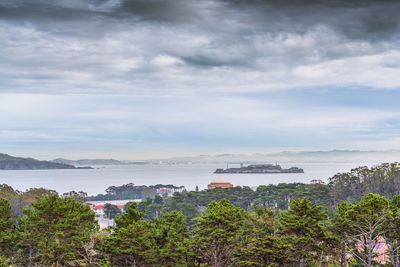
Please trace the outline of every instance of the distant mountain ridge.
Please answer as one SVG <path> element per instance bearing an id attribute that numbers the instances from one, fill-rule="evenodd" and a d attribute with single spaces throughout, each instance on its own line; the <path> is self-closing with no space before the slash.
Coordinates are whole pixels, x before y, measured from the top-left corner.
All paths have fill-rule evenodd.
<path id="1" fill-rule="evenodd" d="M 31 158 L 14 157 L 7 154 L 0 153 L 0 170 L 28 170 L 51 169 L 76 169 L 76 167 L 71 165 L 46 161 L 42 161 Z"/>
<path id="2" fill-rule="evenodd" d="M 79 166 L 85 166 L 90 165 L 88 166 L 97 165 L 121 165 L 126 163 L 113 159 L 89 159 L 71 160 L 62 158 L 58 158 L 51 161 L 51 162 L 55 163 L 72 165 Z"/>
<path id="3" fill-rule="evenodd" d="M 51 160 L 51 162 L 63 164 L 65 164 L 77 166 L 92 166 L 113 165 L 139 165 L 148 164 L 151 162 L 146 160 L 138 161 L 122 161 L 114 159 L 85 159 L 73 160 L 61 158 L 56 158 L 58 159 Z"/>
<path id="4" fill-rule="evenodd" d="M 197 163 L 242 163 L 246 164 L 269 163 L 336 163 L 363 162 L 368 163 L 391 162 L 400 161 L 400 150 L 372 150 L 368 151 L 354 150 L 330 150 L 326 151 L 286 151 L 271 153 L 238 154 L 228 154 L 206 155 L 183 157 L 174 157 L 163 159 L 158 159 L 150 160 L 151 163 L 176 164 Z"/>

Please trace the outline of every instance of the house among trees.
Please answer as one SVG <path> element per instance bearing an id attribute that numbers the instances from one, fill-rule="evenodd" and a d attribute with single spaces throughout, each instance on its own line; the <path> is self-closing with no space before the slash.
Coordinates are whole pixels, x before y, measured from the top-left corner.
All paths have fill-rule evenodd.
<path id="1" fill-rule="evenodd" d="M 208 184 L 208 189 L 223 188 L 232 188 L 233 186 L 233 184 L 227 180 L 221 179 L 217 179 Z"/>

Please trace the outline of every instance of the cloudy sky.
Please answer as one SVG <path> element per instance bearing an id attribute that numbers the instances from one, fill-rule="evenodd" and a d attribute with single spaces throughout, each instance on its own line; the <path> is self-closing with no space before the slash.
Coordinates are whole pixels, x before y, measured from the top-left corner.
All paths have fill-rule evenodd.
<path id="1" fill-rule="evenodd" d="M 10 154 L 43 158 L 65 157 L 74 158 L 97 157 L 132 159 L 212 153 L 250 152 L 267 152 L 284 150 L 373 149 L 400 149 L 400 2 L 395 0 L 67 0 L 0 0 L 0 150 Z"/>

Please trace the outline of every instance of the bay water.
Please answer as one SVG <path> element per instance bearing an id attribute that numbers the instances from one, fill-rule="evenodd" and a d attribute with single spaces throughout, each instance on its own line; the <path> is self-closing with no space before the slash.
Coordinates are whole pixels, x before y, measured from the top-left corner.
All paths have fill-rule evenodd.
<path id="1" fill-rule="evenodd" d="M 30 188 L 36 188 L 41 187 L 55 190 L 60 193 L 66 192 L 74 190 L 87 192 L 90 195 L 105 193 L 105 189 L 110 186 L 118 186 L 129 183 L 133 183 L 139 185 L 172 184 L 178 186 L 184 186 L 189 190 L 194 190 L 197 185 L 200 190 L 206 188 L 208 183 L 215 179 L 221 179 L 228 180 L 235 185 L 254 187 L 260 185 L 299 182 L 307 183 L 314 179 L 318 179 L 327 182 L 330 177 L 340 172 L 346 172 L 359 166 L 370 166 L 374 163 L 289 163 L 280 165 L 285 168 L 296 166 L 304 169 L 305 173 L 287 174 L 214 174 L 213 172 L 218 168 L 227 168 L 222 164 L 193 164 L 159 165 L 155 164 L 143 165 L 122 165 L 94 166 L 94 169 L 52 170 L 0 170 L 0 184 L 7 184 L 16 189 L 23 191 Z"/>

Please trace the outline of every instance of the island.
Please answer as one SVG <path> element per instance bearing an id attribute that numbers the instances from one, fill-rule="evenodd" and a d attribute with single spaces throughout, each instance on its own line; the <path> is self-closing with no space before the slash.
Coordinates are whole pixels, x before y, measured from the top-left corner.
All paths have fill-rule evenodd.
<path id="1" fill-rule="evenodd" d="M 89 166 L 81 167 L 76 167 L 72 165 L 47 161 L 43 161 L 31 158 L 14 157 L 7 154 L 0 153 L 0 170 L 35 170 L 58 169 L 93 169 Z"/>
<path id="2" fill-rule="evenodd" d="M 304 169 L 296 167 L 292 167 L 287 169 L 282 168 L 280 165 L 276 164 L 252 164 L 254 165 L 242 166 L 238 168 L 216 169 L 215 174 L 231 174 L 229 173 L 236 174 L 263 174 L 284 173 L 304 173 Z"/>

